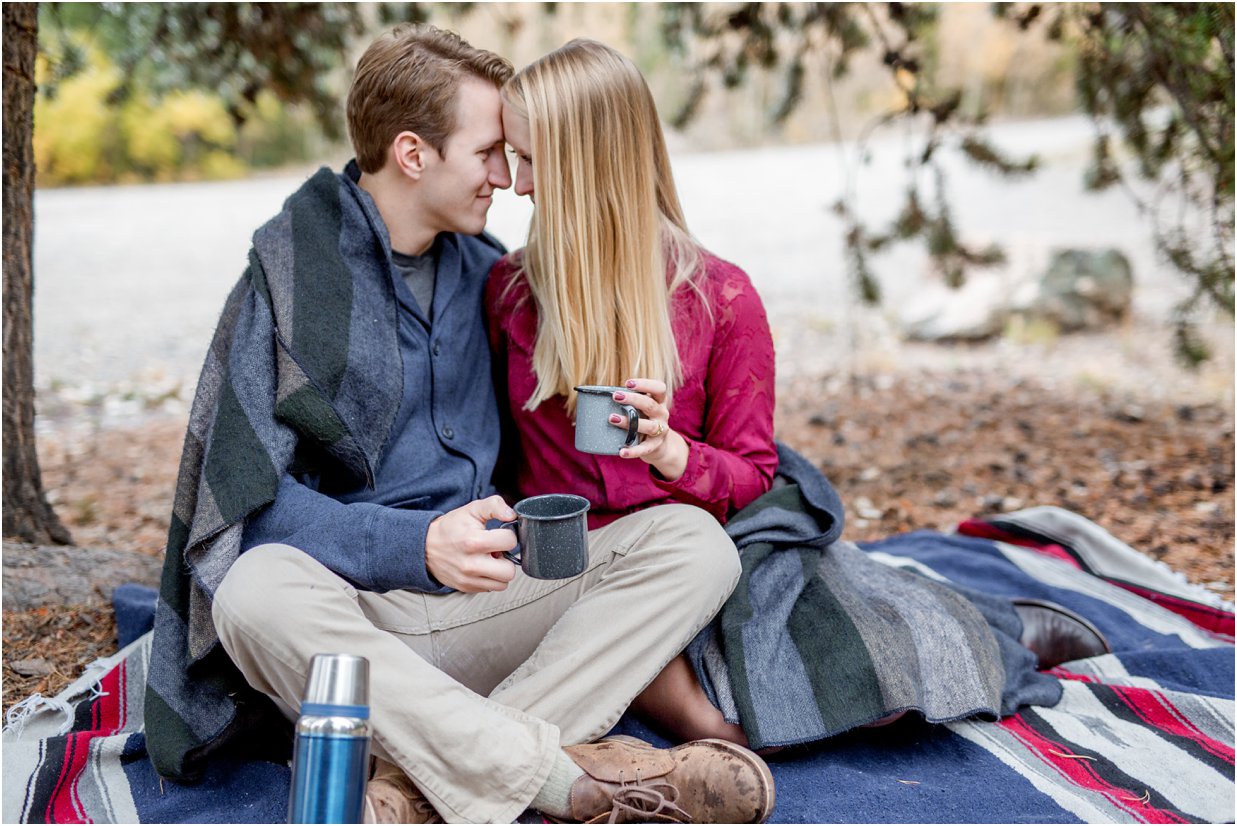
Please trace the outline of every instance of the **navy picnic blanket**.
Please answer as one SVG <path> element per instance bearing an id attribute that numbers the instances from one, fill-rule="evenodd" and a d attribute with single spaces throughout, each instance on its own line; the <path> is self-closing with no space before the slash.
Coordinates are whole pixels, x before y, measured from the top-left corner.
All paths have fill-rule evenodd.
<path id="1" fill-rule="evenodd" d="M 1113 654 L 1065 664 L 1049 672 L 1062 684 L 1062 700 L 1051 708 L 1032 707 L 996 722 L 967 720 L 935 725 L 905 720 L 887 728 L 859 730 L 770 758 L 778 793 L 774 823 L 1232 822 L 1234 818 L 1234 664 L 1232 607 L 1117 540 L 1091 521 L 1058 508 L 1034 508 L 993 519 L 963 523 L 956 533 L 915 532 L 860 546 L 877 560 L 994 594 L 1048 598 L 1092 618 L 1113 644 Z M 290 772 L 286 764 L 219 758 L 197 786 L 160 782 L 147 756 L 142 725 L 143 688 L 149 660 L 154 591 L 123 585 L 115 597 L 122 651 L 93 665 L 57 698 L 33 697 L 11 710 L 3 737 L 3 821 L 12 822 L 284 822 Z M 665 741 L 628 715 L 617 728 L 664 746 Z"/>

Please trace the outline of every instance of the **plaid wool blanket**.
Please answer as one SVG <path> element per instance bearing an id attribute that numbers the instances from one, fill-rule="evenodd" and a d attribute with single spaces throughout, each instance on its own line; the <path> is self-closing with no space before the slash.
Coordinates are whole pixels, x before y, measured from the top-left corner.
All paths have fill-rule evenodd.
<path id="1" fill-rule="evenodd" d="M 888 728 L 856 730 L 809 749 L 789 749 L 770 762 L 779 795 L 772 822 L 799 823 L 1079 823 L 1233 822 L 1234 815 L 1234 664 L 1232 608 L 1073 513 L 1038 507 L 990 521 L 966 522 L 955 536 L 921 531 L 858 546 L 876 561 L 995 595 L 1039 597 L 1067 605 L 1092 619 L 1114 645 L 1113 654 L 1061 665 L 1049 675 L 1062 687 L 1060 701 L 1050 708 L 1027 708 L 996 722 L 968 719 L 935 726 L 906 719 Z M 151 657 L 149 633 L 97 664 L 55 699 L 34 697 L 12 711 L 3 736 L 3 822 L 284 822 L 290 772 L 285 764 L 216 756 L 199 785 L 161 783 L 148 758 L 142 722 L 142 682 Z M 150 625 L 152 599 L 122 602 L 118 595 L 118 621 L 135 633 Z M 629 715 L 617 730 L 666 743 Z"/>
<path id="2" fill-rule="evenodd" d="M 255 233 L 247 269 L 227 299 L 199 379 L 181 459 L 158 604 L 144 707 L 150 754 L 162 776 L 187 780 L 200 777 L 205 756 L 237 734 L 252 734 L 255 747 L 263 742 L 258 721 L 278 718 L 268 700 L 250 689 L 219 645 L 211 617 L 213 595 L 239 553 L 245 517 L 272 501 L 282 474 L 313 451 L 329 457 L 360 480 L 370 481 L 403 395 L 400 362 L 395 299 L 386 258 L 387 230 L 371 198 L 355 184 L 355 169 L 338 175 L 323 167 L 286 201 L 282 212 Z"/>
<path id="3" fill-rule="evenodd" d="M 1036 671 L 1035 656 L 1017 641 L 1022 627 L 1010 601 L 895 566 L 883 565 L 840 536 L 844 518 L 842 503 L 826 477 L 809 461 L 779 443 L 778 486 L 732 517 L 725 528 L 740 550 L 742 573 L 738 584 L 714 621 L 688 646 L 688 656 L 707 695 L 731 723 L 741 723 L 753 749 L 781 747 L 819 741 L 899 712 L 915 711 L 932 724 L 976 717 L 995 719 L 1028 705 L 1052 706 L 1062 697 L 1060 683 Z"/>

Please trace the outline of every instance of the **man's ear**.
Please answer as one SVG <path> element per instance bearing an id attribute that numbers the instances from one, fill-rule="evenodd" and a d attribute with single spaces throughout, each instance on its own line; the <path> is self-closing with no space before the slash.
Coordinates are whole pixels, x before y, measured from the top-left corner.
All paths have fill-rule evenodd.
<path id="1" fill-rule="evenodd" d="M 418 180 L 426 168 L 429 153 L 435 152 L 417 133 L 405 131 L 398 134 L 391 144 L 391 156 L 396 168 L 409 179 Z"/>

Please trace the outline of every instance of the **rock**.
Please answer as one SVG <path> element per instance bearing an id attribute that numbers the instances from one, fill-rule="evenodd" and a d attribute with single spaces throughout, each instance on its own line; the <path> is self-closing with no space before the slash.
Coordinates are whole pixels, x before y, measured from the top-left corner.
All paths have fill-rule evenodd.
<path id="1" fill-rule="evenodd" d="M 1146 417 L 1145 409 L 1140 405 L 1131 403 L 1123 406 L 1110 414 L 1115 420 L 1126 423 L 1140 423 L 1144 421 Z"/>
<path id="2" fill-rule="evenodd" d="M 996 494 L 988 494 L 983 497 L 981 501 L 981 506 L 984 512 L 987 513 L 1003 510 L 1004 497 Z"/>
<path id="3" fill-rule="evenodd" d="M 965 284 L 957 290 L 938 285 L 922 290 L 915 298 L 914 305 L 904 311 L 898 323 L 904 336 L 912 340 L 926 341 L 983 340 L 996 336 L 1003 331 L 1008 316 L 1007 297 L 1009 289 L 1005 279 L 990 274 L 976 273 L 969 276 Z"/>
<path id="4" fill-rule="evenodd" d="M 873 503 L 866 497 L 858 497 L 854 500 L 853 505 L 855 512 L 861 519 L 868 520 L 879 520 L 882 515 L 882 511 L 874 507 Z"/>
<path id="5" fill-rule="evenodd" d="M 3 546 L 3 610 L 23 610 L 48 605 L 75 605 L 110 601 L 115 586 L 128 582 L 158 587 L 163 558 L 119 549 L 64 546 L 38 546 L 25 543 L 4 541 Z"/>
<path id="6" fill-rule="evenodd" d="M 1012 277 L 1007 273 L 971 273 L 962 287 L 955 290 L 937 284 L 921 290 L 910 307 L 903 311 L 898 321 L 901 332 L 907 339 L 925 341 L 977 341 L 992 338 L 1003 333 L 1012 318 L 1019 317 L 1025 322 L 1037 322 L 1062 332 L 1098 329 L 1125 317 L 1131 305 L 1134 283 L 1129 261 L 1120 250 L 1108 249 L 1067 249 L 1054 252 L 1046 270 L 1039 278 Z"/>
<path id="7" fill-rule="evenodd" d="M 1064 332 L 1098 329 L 1125 317 L 1131 305 L 1134 283 L 1129 261 L 1121 251 L 1109 248 L 1096 250 L 1078 249 L 1059 250 L 1055 253 L 1029 301 L 1021 302 L 1012 309 L 1032 319 L 1049 322 Z"/>
<path id="8" fill-rule="evenodd" d="M 11 669 L 20 676 L 26 677 L 43 676 L 51 674 L 54 669 L 53 665 L 47 660 L 42 658 L 33 658 L 14 661 L 10 663 Z"/>

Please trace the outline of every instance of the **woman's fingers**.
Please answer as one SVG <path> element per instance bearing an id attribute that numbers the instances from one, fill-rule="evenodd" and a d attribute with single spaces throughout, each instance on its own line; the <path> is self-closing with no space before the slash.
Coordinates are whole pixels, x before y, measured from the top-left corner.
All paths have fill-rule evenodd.
<path id="1" fill-rule="evenodd" d="M 660 418 L 667 418 L 667 413 L 664 405 L 652 396 L 632 391 L 633 392 L 615 392 L 612 397 L 618 403 L 634 407 L 641 413 L 643 418 L 653 419 Z"/>
<path id="2" fill-rule="evenodd" d="M 660 380 L 644 378 L 633 378 L 625 382 L 625 386 L 629 389 L 639 393 L 643 393 L 653 397 L 659 404 L 664 402 L 667 389 L 666 383 Z"/>
<path id="3" fill-rule="evenodd" d="M 663 442 L 663 438 L 646 438 L 635 446 L 622 448 L 620 451 L 619 456 L 626 459 L 643 458 L 659 448 Z"/>

